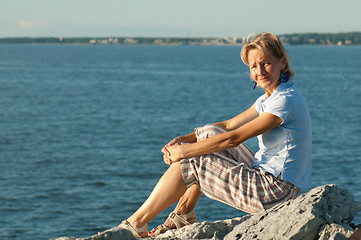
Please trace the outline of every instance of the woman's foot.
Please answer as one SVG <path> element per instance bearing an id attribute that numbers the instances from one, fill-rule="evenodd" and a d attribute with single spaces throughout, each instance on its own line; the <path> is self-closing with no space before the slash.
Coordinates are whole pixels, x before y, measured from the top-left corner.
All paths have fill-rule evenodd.
<path id="1" fill-rule="evenodd" d="M 134 236 L 138 238 L 141 238 L 148 237 L 148 226 L 147 224 L 141 227 L 137 228 L 133 227 L 127 220 L 125 220 L 121 222 L 122 223 L 118 225 L 118 227 L 131 231 Z"/>
<path id="2" fill-rule="evenodd" d="M 178 229 L 184 226 L 189 225 L 193 223 L 196 223 L 197 221 L 196 215 L 194 210 L 191 210 L 189 213 L 185 214 L 178 214 L 174 212 L 171 213 L 166 220 L 165 223 L 152 230 L 149 234 L 151 237 L 155 237 L 166 232 L 167 231 L 171 229 Z"/>

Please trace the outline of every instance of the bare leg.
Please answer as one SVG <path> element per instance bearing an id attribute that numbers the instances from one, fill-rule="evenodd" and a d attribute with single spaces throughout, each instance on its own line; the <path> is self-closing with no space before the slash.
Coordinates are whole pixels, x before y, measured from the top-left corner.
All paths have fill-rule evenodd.
<path id="1" fill-rule="evenodd" d="M 133 227 L 138 228 L 143 226 L 152 220 L 156 216 L 161 212 L 173 204 L 177 201 L 183 196 L 187 189 L 182 177 L 180 162 L 178 162 L 171 165 L 161 178 L 146 201 L 143 204 L 132 216 L 128 218 L 128 221 Z"/>
<path id="2" fill-rule="evenodd" d="M 187 190 L 181 198 L 178 203 L 173 212 L 174 212 L 179 215 L 182 215 L 187 214 L 192 211 L 195 207 L 201 195 L 201 191 L 199 189 L 197 185 L 194 185 L 187 189 Z M 171 220 L 172 219 L 167 218 L 163 225 L 171 229 L 175 229 L 176 227 L 175 223 Z M 192 218 L 186 219 L 189 223 L 193 223 L 197 222 L 197 218 L 196 217 Z M 150 232 L 150 236 L 155 237 L 156 228 L 155 228 Z"/>
<path id="3" fill-rule="evenodd" d="M 174 212 L 180 215 L 186 214 L 193 210 L 195 207 L 201 195 L 202 194 L 197 185 L 194 185 L 187 189 L 187 190 L 180 200 L 179 201 L 175 209 L 174 208 Z M 175 228 L 174 222 L 168 219 L 167 219 L 165 223 L 166 226 L 170 228 Z M 197 219 L 186 219 L 191 223 L 193 223 L 197 221 Z"/>
<path id="4" fill-rule="evenodd" d="M 187 190 L 180 200 L 176 207 L 174 211 L 178 214 L 186 214 L 188 213 L 195 208 L 196 204 L 200 197 L 202 193 L 199 189 L 197 185 L 194 185 L 187 189 Z"/>

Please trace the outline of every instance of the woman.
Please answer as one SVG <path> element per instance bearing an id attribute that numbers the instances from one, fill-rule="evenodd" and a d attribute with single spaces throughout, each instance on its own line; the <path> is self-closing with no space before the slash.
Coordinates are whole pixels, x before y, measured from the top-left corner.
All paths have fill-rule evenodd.
<path id="1" fill-rule="evenodd" d="M 265 91 L 248 110 L 229 120 L 197 128 L 194 133 L 178 137 L 169 142 L 162 150 L 164 154 L 164 162 L 170 166 L 159 181 L 150 196 L 140 208 L 130 217 L 118 226 L 130 230 L 137 237 L 148 237 L 148 231 L 147 223 L 161 212 L 179 200 L 178 204 L 165 223 L 149 233 L 153 237 L 173 228 L 179 228 L 197 221 L 196 216 L 193 210 L 202 192 L 211 198 L 225 203 L 236 208 L 249 213 L 254 213 L 271 207 L 283 201 L 294 198 L 299 194 L 301 188 L 310 187 L 311 161 L 311 123 L 309 113 L 305 101 L 289 80 L 294 74 L 286 51 L 277 37 L 270 33 L 262 33 L 246 43 L 241 52 L 241 57 L 244 63 L 250 67 L 250 75 L 253 80 L 253 87 L 259 86 Z M 257 136 L 259 143 L 259 150 L 254 154 L 242 143 L 246 140 Z"/>

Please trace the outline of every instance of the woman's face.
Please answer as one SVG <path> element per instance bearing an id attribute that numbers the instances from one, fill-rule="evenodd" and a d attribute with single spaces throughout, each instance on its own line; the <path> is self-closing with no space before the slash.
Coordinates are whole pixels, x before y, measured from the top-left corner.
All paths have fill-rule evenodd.
<path id="1" fill-rule="evenodd" d="M 270 96 L 278 86 L 280 83 L 279 77 L 280 78 L 281 71 L 285 68 L 286 64 L 285 58 L 278 59 L 272 54 L 264 55 L 259 49 L 253 49 L 248 52 L 248 61 L 250 69 L 250 73 L 252 78 L 257 84 L 259 87 L 263 88 L 268 96 Z"/>

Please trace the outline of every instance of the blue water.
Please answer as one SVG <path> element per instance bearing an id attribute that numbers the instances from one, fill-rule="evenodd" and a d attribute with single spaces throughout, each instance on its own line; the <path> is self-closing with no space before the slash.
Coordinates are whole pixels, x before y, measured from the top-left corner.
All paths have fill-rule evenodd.
<path id="1" fill-rule="evenodd" d="M 127 217 L 141 205 L 167 167 L 163 162 L 160 149 L 174 137 L 191 132 L 194 127 L 227 119 L 236 115 L 250 106 L 262 92 L 258 89 L 253 90 L 246 66 L 241 63 L 239 56 L 240 47 L 173 46 L 75 45 L 0 45 L 0 227 L 0 239 L 45 239 L 63 236 L 85 237 L 114 226 Z M 357 200 L 361 202 L 360 171 L 361 155 L 361 58 L 361 47 L 287 46 L 296 72 L 295 83 L 308 103 L 313 123 L 313 186 L 334 183 L 351 192 Z M 244 215 L 240 211 L 202 196 L 196 208 L 200 221 L 223 219 Z M 172 209 L 168 209 L 149 224 L 153 228 L 162 222 Z M 249 139 L 248 144 L 253 150 L 257 150 L 257 142 Z M 353 222 L 361 223 L 361 212 Z"/>

